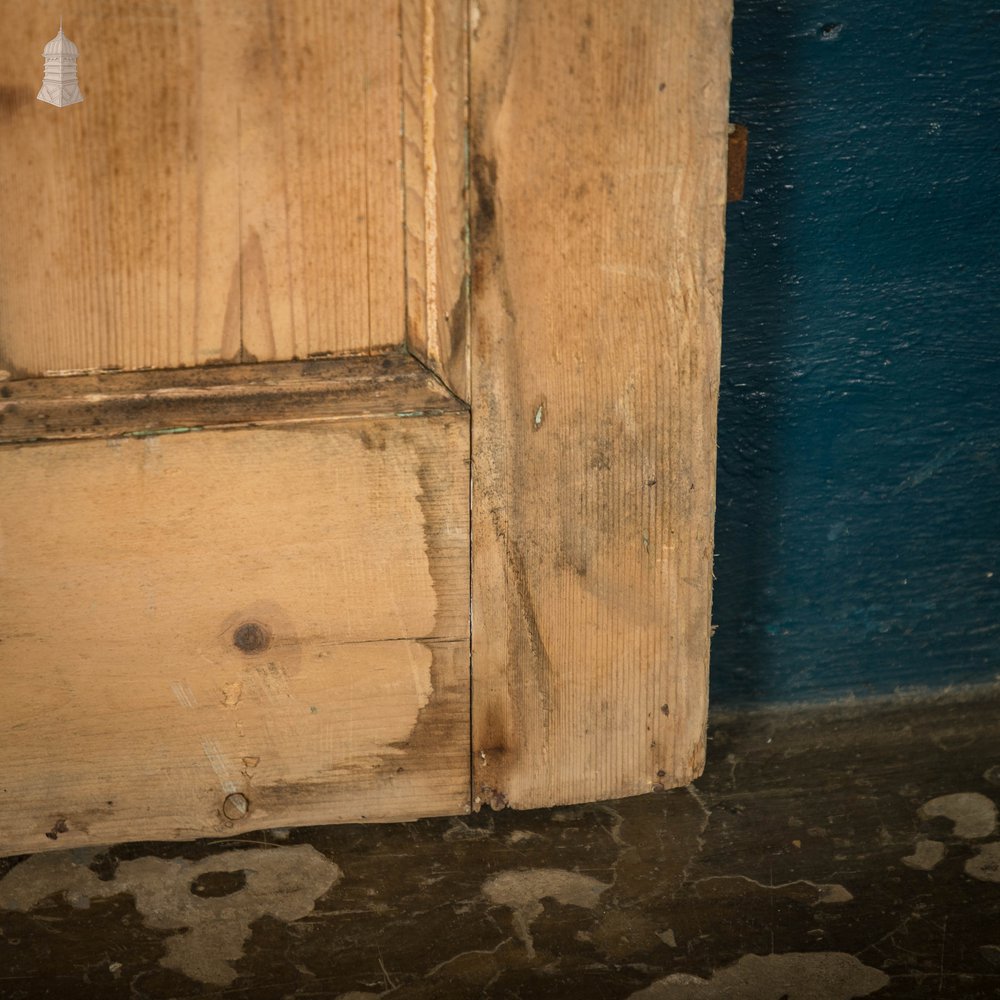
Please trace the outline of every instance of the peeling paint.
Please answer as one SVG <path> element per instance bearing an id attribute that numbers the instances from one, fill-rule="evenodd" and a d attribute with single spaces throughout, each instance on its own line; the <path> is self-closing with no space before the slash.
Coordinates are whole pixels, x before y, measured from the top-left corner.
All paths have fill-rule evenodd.
<path id="1" fill-rule="evenodd" d="M 937 797 L 926 802 L 917 812 L 922 819 L 945 817 L 954 823 L 954 835 L 966 839 L 977 839 L 990 836 L 995 832 L 997 824 L 997 808 L 990 799 L 980 793 L 956 793 Z"/>
<path id="2" fill-rule="evenodd" d="M 69 873 L 53 876 L 44 859 L 0 859 L 0 896 L 22 880 L 21 910 L 0 911 L 0 965 L 5 987 L 21 979 L 64 996 L 182 995 L 184 979 L 160 966 L 169 939 L 195 936 L 205 963 L 239 974 L 230 987 L 192 985 L 195 993 L 296 992 L 334 998 L 369 993 L 403 998 L 541 996 L 618 997 L 653 987 L 646 997 L 764 1000 L 842 996 L 866 974 L 862 966 L 830 964 L 829 952 L 848 954 L 893 976 L 882 994 L 993 996 L 1000 962 L 995 918 L 1000 836 L 968 841 L 951 835 L 952 820 L 932 818 L 922 830 L 916 809 L 945 790 L 966 788 L 996 761 L 997 695 L 911 707 L 889 717 L 868 707 L 824 709 L 814 716 L 770 714 L 714 726 L 708 770 L 696 788 L 564 808 L 425 820 L 415 824 L 322 826 L 239 835 L 242 842 L 142 843 L 48 855 Z M 348 873 L 299 924 L 284 925 L 252 908 L 258 846 L 281 858 L 279 842 L 312 844 Z M 230 773 L 268 826 L 265 776 L 279 761 L 245 740 L 235 749 L 216 736 Z M 233 919 L 253 929 L 225 955 L 205 923 L 211 896 L 219 924 Z M 130 893 L 127 882 L 156 877 L 171 884 L 161 895 L 174 921 L 162 930 L 152 926 L 153 888 Z M 289 889 L 307 899 L 319 891 L 308 873 L 281 881 L 273 896 Z M 225 675 L 197 690 L 204 711 L 218 711 Z M 943 851 L 943 859 L 931 875 L 901 862 L 910 852 L 916 860 Z M 56 849 L 94 817 L 69 814 Z M 178 915 L 184 881 L 194 913 Z M 798 954 L 802 974 L 813 968 L 813 983 L 787 965 Z M 441 742 L 434 731 L 419 737 L 431 751 Z M 217 786 L 217 778 L 201 763 L 203 784 Z M 183 955 L 186 975 L 196 975 L 196 960 Z M 158 694 L 172 705 L 168 676 Z M 43 831 L 60 818 L 55 801 Z M 132 865 L 149 854 L 171 860 Z M 759 967 L 732 966 L 749 954 Z M 491 760 L 503 751 L 484 742 Z"/>
<path id="3" fill-rule="evenodd" d="M 647 988 L 631 994 L 629 1000 L 733 1000 L 737 998 L 782 998 L 786 1000 L 849 1000 L 870 995 L 888 985 L 890 979 L 885 973 L 865 965 L 852 955 L 839 952 L 818 952 L 761 955 L 746 954 L 734 964 L 714 972 L 709 980 L 687 974 L 673 974 L 657 981 Z"/>
<path id="4" fill-rule="evenodd" d="M 903 864 L 918 870 L 929 871 L 942 861 L 945 855 L 946 849 L 944 844 L 935 840 L 921 839 L 916 842 L 913 854 L 901 859 Z"/>
<path id="5" fill-rule="evenodd" d="M 222 986 L 230 984 L 238 975 L 232 964 L 241 958 L 254 921 L 265 916 L 294 922 L 312 911 L 316 900 L 341 880 L 342 870 L 309 844 L 271 849 L 233 850 L 197 861 L 148 857 L 120 863 L 112 879 L 104 882 L 87 865 L 97 853 L 89 851 L 41 854 L 28 858 L 0 880 L 0 908 L 28 913 L 50 895 L 61 892 L 73 906 L 123 893 L 131 894 L 148 927 L 178 931 L 164 941 L 166 951 L 159 964 L 199 981 Z M 215 897 L 198 896 L 192 890 L 192 882 L 207 872 L 245 872 L 245 884 L 232 894 Z"/>
<path id="6" fill-rule="evenodd" d="M 593 909 L 598 905 L 599 897 L 611 886 L 586 875 L 559 869 L 530 869 L 518 871 L 508 871 L 492 876 L 483 883 L 482 894 L 493 903 L 510 908 L 513 912 L 514 931 L 524 944 L 529 957 L 534 957 L 535 953 L 530 924 L 543 913 L 542 899 L 550 898 L 564 905 L 572 905 Z"/>
<path id="7" fill-rule="evenodd" d="M 992 842 L 979 847 L 977 855 L 967 861 L 965 867 L 966 874 L 979 880 L 1000 883 L 1000 842 Z"/>

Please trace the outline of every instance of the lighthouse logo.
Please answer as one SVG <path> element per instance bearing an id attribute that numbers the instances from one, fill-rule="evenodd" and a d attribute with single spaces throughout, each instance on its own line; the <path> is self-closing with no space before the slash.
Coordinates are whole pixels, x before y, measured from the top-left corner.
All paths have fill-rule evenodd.
<path id="1" fill-rule="evenodd" d="M 79 53 L 77 46 L 64 35 L 61 20 L 58 34 L 46 44 L 43 51 L 44 61 L 44 78 L 36 99 L 59 107 L 63 107 L 83 101 L 77 78 L 77 61 Z"/>

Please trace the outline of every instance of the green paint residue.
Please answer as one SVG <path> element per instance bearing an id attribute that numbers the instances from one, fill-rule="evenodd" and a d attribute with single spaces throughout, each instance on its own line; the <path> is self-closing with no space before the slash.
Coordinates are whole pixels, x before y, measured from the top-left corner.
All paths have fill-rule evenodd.
<path id="1" fill-rule="evenodd" d="M 154 436 L 173 434 L 182 434 L 196 432 L 204 429 L 196 425 L 195 427 L 180 427 L 123 432 L 122 437 L 137 438 L 142 438 Z"/>

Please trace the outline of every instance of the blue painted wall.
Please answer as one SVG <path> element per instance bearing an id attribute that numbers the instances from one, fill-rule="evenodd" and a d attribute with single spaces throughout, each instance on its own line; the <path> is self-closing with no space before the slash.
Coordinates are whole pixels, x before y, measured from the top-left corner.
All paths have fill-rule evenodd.
<path id="1" fill-rule="evenodd" d="M 751 702 L 830 698 L 992 680 L 1000 675 L 1000 69 L 1000 6 L 980 0 L 849 0 L 839 3 L 736 0 L 731 119 L 749 125 L 750 142 L 745 201 L 729 207 L 720 424 L 712 697 L 716 706 Z"/>

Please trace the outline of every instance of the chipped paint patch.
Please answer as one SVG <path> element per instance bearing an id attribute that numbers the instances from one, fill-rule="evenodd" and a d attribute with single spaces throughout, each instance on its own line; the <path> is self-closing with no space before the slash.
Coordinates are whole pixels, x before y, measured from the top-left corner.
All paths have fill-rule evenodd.
<path id="1" fill-rule="evenodd" d="M 901 859 L 903 864 L 914 869 L 925 871 L 930 871 L 943 860 L 946 850 L 945 844 L 937 841 L 926 839 L 920 839 L 916 843 L 913 854 Z"/>
<path id="2" fill-rule="evenodd" d="M 683 973 L 668 976 L 631 995 L 629 1000 L 728 1000 L 732 998 L 749 998 L 782 997 L 786 1000 L 850 1000 L 871 995 L 891 981 L 885 973 L 865 965 L 852 955 L 838 952 L 819 952 L 761 955 L 746 954 L 734 964 L 714 972 L 709 980 Z"/>
<path id="3" fill-rule="evenodd" d="M 310 844 L 265 850 L 257 849 L 228 851 L 196 861 L 150 857 L 120 863 L 112 879 L 104 882 L 87 865 L 97 852 L 35 854 L 14 868 L 0 881 L 0 908 L 27 913 L 53 893 L 62 893 L 72 905 L 125 893 L 132 895 L 148 927 L 179 932 L 165 939 L 166 952 L 159 964 L 199 981 L 222 986 L 230 984 L 238 975 L 232 964 L 241 958 L 254 921 L 265 916 L 292 922 L 313 911 L 316 900 L 340 881 L 343 872 Z M 242 887 L 227 895 L 215 897 L 198 896 L 191 890 L 195 879 L 208 872 L 243 872 L 246 880 Z"/>
<path id="4" fill-rule="evenodd" d="M 514 931 L 524 944 L 529 956 L 533 958 L 535 954 L 530 925 L 543 913 L 542 899 L 550 898 L 563 905 L 574 905 L 593 910 L 598 904 L 599 898 L 610 886 L 591 877 L 575 872 L 558 869 L 531 869 L 518 871 L 508 871 L 492 876 L 483 883 L 482 893 L 492 903 L 510 908 L 513 912 Z"/>
<path id="5" fill-rule="evenodd" d="M 954 825 L 954 835 L 966 839 L 977 839 L 990 836 L 995 832 L 997 824 L 997 808 L 989 798 L 979 793 L 955 793 L 934 798 L 925 803 L 917 812 L 922 819 L 943 817 L 952 821 Z"/>
<path id="6" fill-rule="evenodd" d="M 817 901 L 818 904 L 836 904 L 850 902 L 854 897 L 845 887 L 839 884 L 817 884 L 816 887 L 821 892 L 821 896 Z"/>
<path id="7" fill-rule="evenodd" d="M 991 842 L 980 847 L 976 855 L 967 861 L 965 867 L 966 874 L 979 880 L 1000 883 L 1000 842 Z"/>

